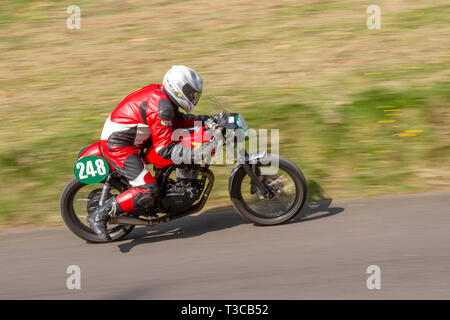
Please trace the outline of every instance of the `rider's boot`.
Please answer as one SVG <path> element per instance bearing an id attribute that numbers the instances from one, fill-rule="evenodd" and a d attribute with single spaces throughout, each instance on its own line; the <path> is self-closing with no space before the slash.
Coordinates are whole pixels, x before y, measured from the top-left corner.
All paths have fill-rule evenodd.
<path id="1" fill-rule="evenodd" d="M 94 231 L 102 240 L 106 240 L 110 241 L 112 240 L 107 231 L 107 223 L 111 217 L 118 214 L 122 211 L 120 207 L 115 198 L 116 197 L 111 197 L 101 206 L 99 207 L 87 217 L 86 222 L 91 226 Z"/>

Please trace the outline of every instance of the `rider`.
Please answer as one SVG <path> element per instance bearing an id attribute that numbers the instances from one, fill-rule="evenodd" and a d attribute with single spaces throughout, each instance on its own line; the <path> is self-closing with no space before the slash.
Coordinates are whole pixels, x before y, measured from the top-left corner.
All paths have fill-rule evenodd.
<path id="1" fill-rule="evenodd" d="M 153 151 L 168 164 L 172 163 L 171 159 L 180 157 L 192 159 L 194 153 L 190 148 L 172 141 L 172 133 L 175 128 L 184 128 L 193 127 L 195 120 L 205 122 L 210 116 L 197 116 L 189 114 L 196 106 L 202 93 L 202 80 L 198 73 L 192 69 L 181 65 L 174 65 L 165 75 L 162 84 L 151 84 L 127 96 L 114 110 L 108 118 L 105 123 L 101 137 L 101 150 L 104 156 L 128 181 L 132 188 L 114 197 L 109 198 L 105 203 L 90 214 L 86 220 L 91 226 L 96 234 L 106 239 L 110 240 L 106 230 L 106 225 L 112 215 L 116 215 L 122 212 L 128 212 L 151 205 L 159 192 L 155 178 L 149 173 L 143 160 L 140 156 L 141 149 L 147 147 L 148 152 Z M 211 152 L 211 143 L 207 148 L 203 148 L 202 152 L 206 154 Z M 179 108 L 183 109 L 186 113 L 179 112 Z"/>

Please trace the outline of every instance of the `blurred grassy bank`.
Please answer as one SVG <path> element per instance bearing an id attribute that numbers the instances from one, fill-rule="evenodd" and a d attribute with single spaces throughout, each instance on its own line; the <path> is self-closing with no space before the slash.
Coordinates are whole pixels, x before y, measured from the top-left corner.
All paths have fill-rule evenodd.
<path id="1" fill-rule="evenodd" d="M 449 82 L 450 7 L 446 1 L 378 1 L 381 11 L 381 30 L 369 30 L 366 25 L 368 1 L 238 1 L 102 1 L 2 1 L 0 13 L 0 226 L 44 224 L 60 224 L 58 201 L 63 185 L 72 177 L 74 160 L 80 148 L 99 139 L 104 121 L 115 106 L 129 93 L 150 83 L 157 83 L 172 64 L 183 64 L 196 68 L 205 80 L 204 95 L 195 113 L 209 113 L 213 107 L 208 97 L 215 96 L 230 110 L 242 113 L 252 128 L 280 128 L 280 153 L 296 162 L 308 179 L 312 200 L 324 197 L 341 198 L 373 196 L 382 194 L 420 191 L 450 187 L 450 97 Z M 231 168 L 219 167 L 216 171 L 218 178 L 208 207 L 229 202 L 226 185 Z M 66 8 L 73 3 L 81 7 L 81 30 L 66 29 Z"/>

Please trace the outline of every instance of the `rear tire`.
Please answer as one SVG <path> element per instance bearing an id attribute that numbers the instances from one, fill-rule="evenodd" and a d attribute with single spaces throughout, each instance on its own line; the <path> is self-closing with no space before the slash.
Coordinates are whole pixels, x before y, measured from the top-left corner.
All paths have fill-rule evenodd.
<path id="1" fill-rule="evenodd" d="M 76 194 L 85 184 L 79 181 L 74 176 L 66 185 L 62 192 L 60 200 L 60 205 L 61 215 L 67 227 L 77 236 L 89 242 L 96 243 L 105 243 L 110 241 L 102 239 L 90 228 L 80 221 L 73 208 L 73 201 Z M 110 230 L 110 236 L 113 241 L 119 240 L 127 235 L 134 229 L 134 225 L 127 225 L 125 226 L 118 226 Z"/>
<path id="2" fill-rule="evenodd" d="M 295 200 L 288 210 L 281 215 L 276 217 L 263 217 L 261 213 L 259 214 L 250 208 L 242 196 L 241 186 L 247 174 L 244 168 L 240 167 L 235 173 L 235 175 L 232 179 L 230 187 L 230 195 L 234 209 L 244 218 L 256 224 L 263 225 L 274 225 L 281 224 L 295 217 L 301 210 L 305 202 L 307 193 L 306 184 L 306 180 L 300 169 L 291 161 L 279 155 L 279 168 L 288 174 L 295 183 L 296 193 Z"/>

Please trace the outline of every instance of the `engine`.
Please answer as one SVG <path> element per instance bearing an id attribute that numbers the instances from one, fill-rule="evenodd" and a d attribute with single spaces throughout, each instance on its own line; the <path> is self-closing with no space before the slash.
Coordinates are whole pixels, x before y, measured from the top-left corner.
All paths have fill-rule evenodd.
<path id="1" fill-rule="evenodd" d="M 175 170 L 175 174 L 176 180 L 169 178 L 167 184 L 165 196 L 161 197 L 161 204 L 168 214 L 176 214 L 186 210 L 194 204 L 198 200 L 201 195 L 203 187 L 201 182 L 198 177 L 200 169 L 197 165 L 196 167 L 190 166 L 186 166 L 184 167 L 177 167 Z"/>

